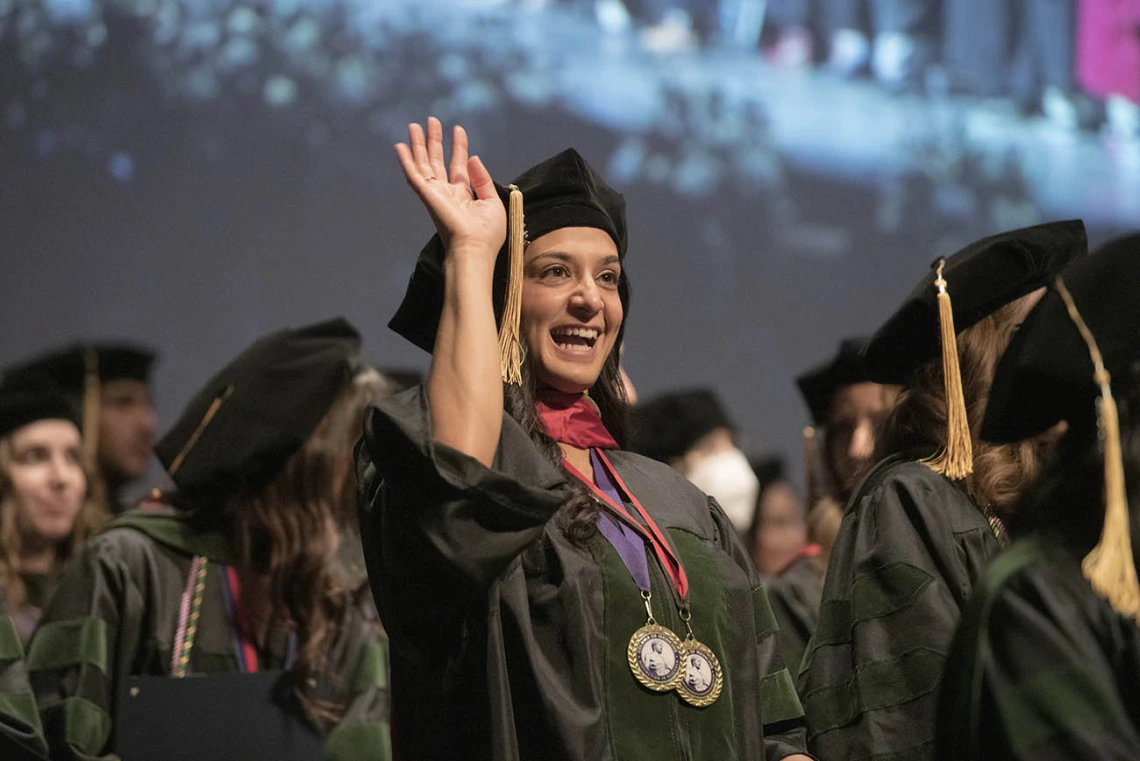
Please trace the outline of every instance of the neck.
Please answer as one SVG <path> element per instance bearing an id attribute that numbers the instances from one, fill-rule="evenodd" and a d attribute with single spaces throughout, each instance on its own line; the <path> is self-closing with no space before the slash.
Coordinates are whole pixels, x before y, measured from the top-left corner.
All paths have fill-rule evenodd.
<path id="1" fill-rule="evenodd" d="M 20 568 L 23 573 L 46 574 L 51 572 L 56 556 L 56 548 L 53 544 L 37 542 L 30 547 L 25 547 L 20 554 Z"/>

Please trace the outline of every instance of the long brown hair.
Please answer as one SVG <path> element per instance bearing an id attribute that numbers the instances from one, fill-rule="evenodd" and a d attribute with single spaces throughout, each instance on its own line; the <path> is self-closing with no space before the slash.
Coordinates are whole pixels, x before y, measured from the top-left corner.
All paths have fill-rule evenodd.
<path id="1" fill-rule="evenodd" d="M 573 541 L 583 542 L 595 533 L 597 516 L 600 508 L 587 488 L 563 467 L 563 453 L 558 443 L 547 434 L 536 413 L 537 377 L 531 354 L 523 365 L 521 385 L 504 384 L 504 409 L 518 423 L 547 458 L 563 471 L 574 493 L 560 509 L 554 520 Z M 620 369 L 620 350 L 629 311 L 630 285 L 623 267 L 617 288 L 623 309 L 623 320 L 612 349 L 605 361 L 598 378 L 587 393 L 598 407 L 603 423 L 619 445 L 624 448 L 627 442 L 628 403 Z"/>
<path id="2" fill-rule="evenodd" d="M 969 498 L 980 508 L 989 508 L 1004 520 L 1012 518 L 1011 512 L 1021 493 L 1035 476 L 1041 457 L 1041 444 L 1029 441 L 1006 445 L 995 445 L 981 441 L 979 435 L 997 362 L 1005 351 L 1024 316 L 1035 302 L 1035 294 L 1030 294 L 1000 308 L 972 326 L 958 333 L 958 348 L 964 396 L 973 446 L 973 472 L 964 482 Z M 887 418 L 880 433 L 874 461 L 894 453 L 931 451 L 945 445 L 947 412 L 941 359 L 934 359 L 922 365 L 903 389 L 894 409 Z"/>
<path id="3" fill-rule="evenodd" d="M 11 477 L 12 449 L 11 435 L 0 437 L 0 585 L 10 609 L 15 610 L 27 604 L 27 591 L 21 576 L 21 555 L 23 548 L 23 537 L 19 524 L 14 485 Z M 69 561 L 77 555 L 89 537 L 101 527 L 108 517 L 105 501 L 100 496 L 97 479 L 93 475 L 96 469 L 85 454 L 81 458 L 81 465 L 87 484 L 83 501 L 69 537 L 57 545 L 51 571 L 53 578 L 61 575 Z"/>
<path id="4" fill-rule="evenodd" d="M 331 726 L 342 718 L 346 705 L 325 696 L 342 694 L 346 675 L 323 672 L 328 650 L 338 637 L 345 612 L 352 600 L 333 561 L 340 532 L 354 524 L 356 506 L 351 463 L 353 446 L 362 432 L 364 409 L 389 390 L 387 381 L 371 369 L 361 373 L 345 388 L 302 447 L 290 457 L 273 479 L 254 493 L 231 498 L 226 505 L 243 570 L 270 576 L 271 620 L 292 623 L 299 645 L 291 673 L 292 686 L 307 716 L 320 726 Z"/>

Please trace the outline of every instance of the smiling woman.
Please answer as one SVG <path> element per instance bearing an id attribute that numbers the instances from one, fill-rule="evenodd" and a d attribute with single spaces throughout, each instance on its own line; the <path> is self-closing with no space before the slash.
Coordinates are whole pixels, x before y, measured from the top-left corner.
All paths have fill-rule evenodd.
<path id="1" fill-rule="evenodd" d="M 434 355 L 426 385 L 383 401 L 370 411 L 358 455 L 364 543 L 372 587 L 391 642 L 395 756 L 408 758 L 569 759 L 717 758 L 771 761 L 799 756 L 804 743 L 802 710 L 778 652 L 771 609 L 747 554 L 719 505 L 667 466 L 623 450 L 625 401 L 618 352 L 629 307 L 624 200 L 571 148 L 525 171 L 509 188 L 496 185 L 478 158 L 468 158 L 466 133 L 457 126 L 450 166 L 444 163 L 442 125 L 432 118 L 426 130 L 411 124 L 409 145 L 396 146 L 406 178 L 435 221 L 437 233 L 421 253 L 405 299 L 389 326 Z"/>
<path id="2" fill-rule="evenodd" d="M 66 564 L 105 517 L 101 502 L 92 498 L 85 469 L 78 413 L 63 391 L 44 378 L 9 374 L 0 388 L 0 584 L 21 639 L 27 642 Z"/>

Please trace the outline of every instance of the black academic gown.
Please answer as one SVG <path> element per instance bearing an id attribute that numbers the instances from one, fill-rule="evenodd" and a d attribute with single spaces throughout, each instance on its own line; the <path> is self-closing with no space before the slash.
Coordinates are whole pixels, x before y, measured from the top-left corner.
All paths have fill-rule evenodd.
<path id="1" fill-rule="evenodd" d="M 647 619 L 637 588 L 614 548 L 599 534 L 577 545 L 551 520 L 570 493 L 564 473 L 545 458 L 515 421 L 506 415 L 492 468 L 431 439 L 429 408 L 419 388 L 385 399 L 369 412 L 358 456 L 365 552 L 377 605 L 391 642 L 394 754 L 405 759 L 520 759 L 614 761 L 655 758 L 772 761 L 803 750 L 802 711 L 777 649 L 776 625 L 758 577 L 732 527 L 716 504 L 667 466 L 630 453 L 614 452 L 609 456 L 619 474 L 667 534 L 689 575 L 694 634 L 717 654 L 727 675 L 720 699 L 710 707 L 693 709 L 672 693 L 652 693 L 637 684 L 626 661 L 629 638 Z M 685 634 L 666 578 L 651 559 L 652 591 L 657 622 Z"/>
<path id="2" fill-rule="evenodd" d="M 939 708 L 938 758 L 943 760 L 1046 761 L 1054 760 L 1121 761 L 1140 759 L 1140 624 L 1120 615 L 1089 586 L 1081 571 L 1079 559 L 1058 542 L 1035 538 L 1018 543 L 991 564 L 980 581 L 952 646 Z"/>
<path id="3" fill-rule="evenodd" d="M 237 562 L 227 533 L 211 529 L 170 508 L 149 507 L 120 515 L 89 541 L 82 554 L 64 576 L 28 647 L 28 669 L 53 759 L 110 761 L 116 757 L 117 710 L 125 680 L 134 676 L 169 676 L 182 596 L 195 555 L 208 560 L 200 617 L 188 667 L 190 678 L 238 672 L 230 615 L 222 590 L 224 568 Z M 336 641 L 330 642 L 326 665 L 314 678 L 316 698 L 346 708 L 343 719 L 323 737 L 327 757 L 347 761 L 387 761 L 389 757 L 386 644 L 366 613 L 348 605 Z M 266 648 L 258 655 L 265 670 L 284 668 L 288 637 L 281 626 L 272 626 Z M 204 732 L 209 732 L 209 719 L 198 718 Z M 214 710 L 228 710 L 223 703 Z"/>
<path id="4" fill-rule="evenodd" d="M 822 759 L 933 759 L 937 694 L 953 633 L 981 570 L 1000 548 L 986 518 L 970 501 L 963 488 L 921 464 L 896 456 L 883 461 L 869 474 L 848 507 L 830 557 L 816 632 L 810 643 L 798 678 L 807 719 L 809 748 Z"/>
<path id="5" fill-rule="evenodd" d="M 2 592 L 0 592 L 0 759 L 16 761 L 46 758 L 47 747 L 43 735 L 42 727 L 28 678 L 22 641 L 14 621 L 8 614 L 7 606 Z"/>
<path id="6" fill-rule="evenodd" d="M 801 555 L 768 583 L 769 599 L 779 627 L 779 636 L 783 658 L 791 671 L 797 673 L 810 639 L 816 628 L 822 596 L 826 567 L 818 556 Z"/>

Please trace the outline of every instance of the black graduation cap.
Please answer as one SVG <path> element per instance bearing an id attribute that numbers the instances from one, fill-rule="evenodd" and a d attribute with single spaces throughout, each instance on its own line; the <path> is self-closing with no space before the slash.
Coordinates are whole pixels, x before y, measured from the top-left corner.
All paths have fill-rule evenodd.
<path id="1" fill-rule="evenodd" d="M 1038 435 L 1062 420 L 1082 426 L 1095 420 L 1095 400 L 1100 392 L 1089 350 L 1057 289 L 1052 287 L 1026 318 L 996 368 L 981 433 L 982 439 L 998 443 L 1018 441 Z M 1060 273 L 1065 287 L 1097 344 L 1105 366 L 1112 377 L 1123 382 L 1130 373 L 1132 364 L 1140 359 L 1140 234 L 1115 240 L 1086 258 L 1072 263 Z"/>
<path id="2" fill-rule="evenodd" d="M 342 317 L 296 329 L 284 329 L 259 339 L 214 376 L 192 398 L 175 424 L 154 448 L 157 455 L 182 493 L 232 494 L 247 492 L 264 485 L 306 440 L 355 373 L 361 338 L 356 329 Z"/>
<path id="3" fill-rule="evenodd" d="M 5 373 L 0 383 L 0 438 L 29 423 L 41 420 L 60 419 L 70 421 L 80 428 L 81 417 L 77 403 L 61 387 L 48 377 L 38 373 L 22 371 L 18 373 Z"/>
<path id="4" fill-rule="evenodd" d="M 526 239 L 534 240 L 552 231 L 566 227 L 590 227 L 606 231 L 616 243 L 619 257 L 624 258 L 628 246 L 624 198 L 603 180 L 577 151 L 570 148 L 524 171 L 512 184 L 521 192 Z M 443 244 L 436 234 L 420 252 L 403 301 L 389 323 L 391 329 L 429 353 L 433 350 L 444 299 Z M 507 305 L 511 271 L 508 240 L 496 261 L 493 295 L 496 319 L 501 321 Z M 510 188 L 495 184 L 504 205 L 509 205 Z M 626 291 L 622 289 L 623 306 L 627 308 Z"/>
<path id="5" fill-rule="evenodd" d="M 710 389 L 703 388 L 666 393 L 632 408 L 632 436 L 631 451 L 667 463 L 671 460 L 682 456 L 701 438 L 714 430 L 722 427 L 735 431 L 735 427 L 715 393 Z"/>
<path id="6" fill-rule="evenodd" d="M 125 343 L 78 343 L 66 348 L 39 355 L 13 368 L 12 372 L 25 372 L 38 373 L 49 377 L 72 394 L 81 395 L 85 392 L 88 372 L 94 373 L 101 384 L 122 379 L 137 380 L 149 384 L 151 368 L 157 357 L 156 352 L 146 347 Z"/>
<path id="7" fill-rule="evenodd" d="M 961 332 L 1001 307 L 1047 284 L 1070 260 L 1087 254 L 1087 240 L 1083 222 L 1078 219 L 1039 225 L 994 235 L 970 244 L 946 259 L 943 275 L 952 304 L 954 331 Z M 870 380 L 886 384 L 906 384 L 915 370 L 926 362 L 939 356 L 941 342 L 937 280 L 937 272 L 933 269 L 919 283 L 896 311 L 875 333 L 866 349 L 865 362 Z"/>
<path id="8" fill-rule="evenodd" d="M 796 383 L 810 411 L 814 425 L 822 427 L 826 424 L 832 401 L 836 393 L 842 388 L 859 383 L 870 382 L 863 360 L 863 355 L 869 339 L 862 337 L 844 339 L 832 359 L 807 371 L 796 378 Z"/>
<path id="9" fill-rule="evenodd" d="M 998 364 L 981 434 L 990 441 L 1007 442 L 1041 433 L 1062 419 L 1087 432 L 1093 419 L 1099 427 L 1105 468 L 1104 519 L 1100 540 L 1082 562 L 1082 571 L 1091 584 L 1118 612 L 1140 622 L 1140 588 L 1133 555 L 1118 413 L 1112 387 L 1114 382 L 1131 382 L 1133 365 L 1140 359 L 1140 234 L 1112 242 L 1087 259 L 1073 262 L 1055 278 L 1053 286 L 1028 316 Z"/>
<path id="10" fill-rule="evenodd" d="M 77 343 L 71 346 L 39 355 L 13 368 L 11 372 L 17 374 L 43 375 L 50 378 L 72 396 L 82 411 L 85 450 L 94 459 L 97 454 L 99 435 L 98 427 L 102 384 L 118 380 L 135 380 L 149 384 L 151 368 L 157 357 L 156 352 L 143 346 L 121 342 L 99 342 L 95 343 Z"/>

